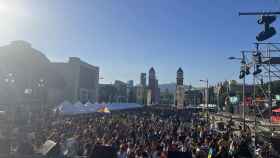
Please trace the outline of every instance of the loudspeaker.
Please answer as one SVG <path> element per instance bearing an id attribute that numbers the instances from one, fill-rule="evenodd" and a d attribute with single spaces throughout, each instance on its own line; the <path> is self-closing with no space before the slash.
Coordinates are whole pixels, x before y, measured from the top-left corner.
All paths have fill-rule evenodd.
<path id="1" fill-rule="evenodd" d="M 112 148 L 111 146 L 106 146 L 98 145 L 94 147 L 90 155 L 89 154 L 89 158 L 117 158 L 117 151 Z"/>

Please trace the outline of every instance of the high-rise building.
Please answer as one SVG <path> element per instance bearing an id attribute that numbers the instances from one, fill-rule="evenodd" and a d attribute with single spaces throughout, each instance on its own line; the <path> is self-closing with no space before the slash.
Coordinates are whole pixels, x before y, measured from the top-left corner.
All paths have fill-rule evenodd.
<path id="1" fill-rule="evenodd" d="M 140 104 L 144 105 L 145 103 L 145 99 L 146 101 L 145 96 L 145 87 L 144 87 L 141 85 L 137 85 L 135 88 L 136 97 L 136 101 L 139 105 Z"/>
<path id="2" fill-rule="evenodd" d="M 183 77 L 183 71 L 180 67 L 177 71 L 177 76 L 176 80 L 177 78 L 176 87 L 176 97 L 175 104 L 178 109 L 182 109 L 184 106 L 184 99 L 185 91 L 183 83 L 184 78 Z"/>
<path id="3" fill-rule="evenodd" d="M 146 73 L 141 73 L 140 76 L 140 84 L 135 87 L 136 102 L 140 104 L 144 104 L 143 105 L 147 104 L 147 89 L 146 85 L 147 87 L 146 82 Z"/>
<path id="4" fill-rule="evenodd" d="M 129 80 L 128 82 L 127 80 L 127 101 L 131 103 L 135 103 L 136 101 L 136 89 L 135 89 L 133 80 Z"/>
<path id="5" fill-rule="evenodd" d="M 177 85 L 183 85 L 183 81 L 184 79 L 183 75 L 183 71 L 180 67 L 177 71 L 177 78 L 176 79 L 177 83 L 176 81 Z"/>
<path id="6" fill-rule="evenodd" d="M 149 73 L 149 78 L 148 89 L 152 92 L 150 92 L 151 94 L 150 99 L 147 100 L 150 100 L 150 103 L 147 104 L 153 104 L 151 105 L 157 104 L 159 103 L 160 95 L 158 84 L 158 80 L 156 78 L 156 74 L 154 68 L 152 68 L 154 67 L 150 68 Z"/>
<path id="7" fill-rule="evenodd" d="M 141 73 L 140 78 L 140 84 L 144 87 L 146 87 L 146 73 Z"/>
<path id="8" fill-rule="evenodd" d="M 128 82 L 127 80 L 127 86 L 128 88 L 132 88 L 134 85 L 134 84 L 133 80 L 129 80 Z"/>
<path id="9" fill-rule="evenodd" d="M 153 105 L 152 96 L 152 91 L 153 90 L 149 89 L 147 91 L 147 104 L 145 105 L 149 106 Z"/>

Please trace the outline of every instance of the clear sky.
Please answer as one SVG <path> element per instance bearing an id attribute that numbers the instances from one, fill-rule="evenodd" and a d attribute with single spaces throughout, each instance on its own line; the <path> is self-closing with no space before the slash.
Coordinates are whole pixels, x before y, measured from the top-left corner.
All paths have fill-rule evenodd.
<path id="1" fill-rule="evenodd" d="M 31 42 L 33 47 L 41 51 L 53 61 L 67 61 L 69 56 L 77 56 L 89 63 L 100 67 L 100 76 L 104 77 L 103 82 L 108 83 L 117 79 L 125 81 L 132 79 L 139 83 L 140 72 L 147 72 L 152 65 L 155 69 L 160 83 L 175 82 L 176 71 L 180 66 L 185 72 L 185 83 L 199 85 L 199 79 L 208 78 L 212 84 L 225 79 L 237 79 L 239 72 L 238 62 L 228 61 L 227 56 L 239 56 L 240 49 L 251 49 L 257 33 L 261 31 L 262 27 L 256 24 L 256 16 L 238 16 L 238 11 L 267 11 L 280 9 L 280 0 L 274 0 L 150 0 L 0 0 L 0 16 L 1 20 L 0 29 L 0 45 L 4 45 L 14 40 L 25 40 Z M 280 33 L 280 17 L 274 24 Z M 279 42 L 279 33 L 271 40 Z"/>

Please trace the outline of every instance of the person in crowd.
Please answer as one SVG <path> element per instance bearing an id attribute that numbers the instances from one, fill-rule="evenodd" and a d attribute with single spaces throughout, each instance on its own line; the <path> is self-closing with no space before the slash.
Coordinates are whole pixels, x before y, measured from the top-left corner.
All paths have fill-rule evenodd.
<path id="1" fill-rule="evenodd" d="M 161 108 L 142 108 L 138 109 L 133 109 L 118 111 L 113 111 L 110 115 L 97 113 L 84 115 L 56 117 L 49 125 L 45 125 L 46 129 L 38 130 L 42 135 L 34 133 L 38 138 L 43 136 L 42 140 L 50 139 L 59 143 L 61 151 L 65 157 L 70 158 L 78 156 L 87 156 L 92 155 L 92 150 L 99 146 L 108 147 L 115 151 L 117 158 L 167 158 L 172 153 L 183 153 L 194 158 L 236 158 L 238 154 L 244 157 L 249 156 L 250 135 L 245 133 L 240 136 L 234 135 L 231 127 L 232 123 L 228 126 L 226 133 L 220 133 L 212 126 L 202 119 L 200 119 L 190 111 L 177 111 L 173 109 Z"/>

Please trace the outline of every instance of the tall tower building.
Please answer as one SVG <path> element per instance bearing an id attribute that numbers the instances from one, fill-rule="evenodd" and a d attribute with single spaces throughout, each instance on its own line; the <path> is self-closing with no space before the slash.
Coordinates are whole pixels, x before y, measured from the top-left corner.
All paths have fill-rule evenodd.
<path id="1" fill-rule="evenodd" d="M 176 79 L 177 83 L 176 81 L 177 85 L 183 85 L 183 81 L 184 79 L 183 75 L 183 71 L 180 67 L 177 71 L 177 78 Z"/>
<path id="2" fill-rule="evenodd" d="M 159 94 L 158 82 L 156 78 L 156 76 L 154 68 L 152 68 L 154 67 L 150 68 L 149 73 L 149 79 L 148 88 L 151 92 L 151 95 L 150 104 L 158 104 L 159 102 L 159 97 L 157 96 L 159 96 L 158 92 Z"/>
<path id="3" fill-rule="evenodd" d="M 141 73 L 140 78 L 140 84 L 144 87 L 146 87 L 146 73 Z"/>
<path id="4" fill-rule="evenodd" d="M 183 75 L 183 71 L 180 67 L 177 71 L 177 75 L 176 90 L 175 104 L 177 108 L 178 109 L 182 109 L 184 106 L 184 95 L 185 91 L 183 81 L 184 79 Z"/>
<path id="5" fill-rule="evenodd" d="M 155 87 L 156 81 L 155 71 L 153 67 L 151 69 L 150 67 L 149 74 L 148 86 L 151 90 L 152 89 Z"/>

